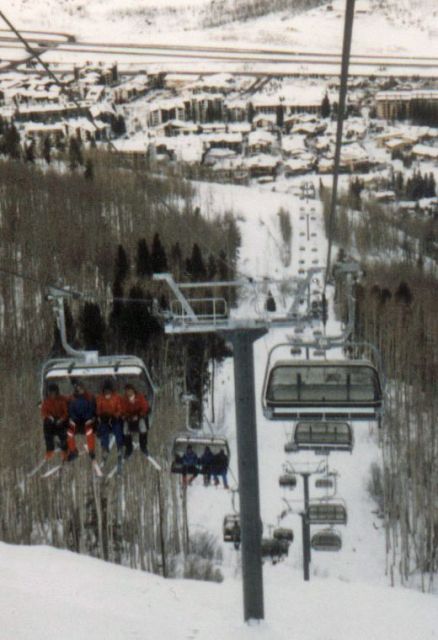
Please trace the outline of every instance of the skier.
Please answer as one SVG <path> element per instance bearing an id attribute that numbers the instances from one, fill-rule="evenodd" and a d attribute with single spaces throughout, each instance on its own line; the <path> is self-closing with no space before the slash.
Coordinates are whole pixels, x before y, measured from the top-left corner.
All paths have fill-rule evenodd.
<path id="1" fill-rule="evenodd" d="M 97 396 L 96 401 L 96 412 L 98 421 L 97 434 L 101 442 L 103 461 L 107 459 L 109 452 L 109 444 L 110 432 L 114 435 L 118 453 L 121 457 L 124 442 L 122 414 L 122 397 L 115 391 L 111 380 L 105 380 L 102 389 L 102 393 Z"/>
<path id="2" fill-rule="evenodd" d="M 136 391 L 135 387 L 131 384 L 125 385 L 125 393 L 122 402 L 123 432 L 125 445 L 125 458 L 129 458 L 132 454 L 133 448 L 132 434 L 138 432 L 139 434 L 139 443 L 140 449 L 145 456 L 148 456 L 147 440 L 148 438 L 148 416 L 150 409 L 148 401 L 142 393 Z"/>
<path id="3" fill-rule="evenodd" d="M 204 482 L 204 486 L 209 486 L 211 480 L 212 468 L 214 461 L 214 456 L 210 448 L 211 447 L 206 446 L 202 455 L 200 458 L 201 468 L 201 472 L 203 475 Z"/>
<path id="4" fill-rule="evenodd" d="M 45 459 L 49 460 L 54 457 L 55 442 L 55 438 L 58 439 L 61 450 L 61 455 L 64 462 L 67 458 L 67 435 L 68 413 L 68 407 L 67 398 L 60 394 L 58 384 L 52 383 L 48 385 L 47 396 L 44 400 L 41 407 L 41 413 L 43 420 L 43 427 L 46 450 Z"/>
<path id="5" fill-rule="evenodd" d="M 223 449 L 221 449 L 218 454 L 214 455 L 213 470 L 214 484 L 219 486 L 219 480 L 218 476 L 222 477 L 224 488 L 227 489 L 229 488 L 227 478 L 228 462 L 228 458 Z"/>
<path id="6" fill-rule="evenodd" d="M 79 433 L 85 434 L 87 447 L 91 460 L 95 460 L 95 436 L 94 429 L 95 425 L 96 405 L 93 395 L 87 392 L 83 384 L 79 381 L 74 381 L 74 392 L 70 399 L 68 406 L 69 420 L 69 426 L 67 432 L 67 441 L 69 453 L 69 460 L 75 459 L 78 455 L 75 438 L 75 435 Z"/>
<path id="7" fill-rule="evenodd" d="M 193 449 L 192 445 L 188 444 L 185 452 L 182 458 L 183 467 L 182 469 L 183 481 L 183 485 L 191 484 L 198 474 L 199 459 Z M 187 476 L 189 474 L 191 474 L 191 477 L 188 481 Z"/>

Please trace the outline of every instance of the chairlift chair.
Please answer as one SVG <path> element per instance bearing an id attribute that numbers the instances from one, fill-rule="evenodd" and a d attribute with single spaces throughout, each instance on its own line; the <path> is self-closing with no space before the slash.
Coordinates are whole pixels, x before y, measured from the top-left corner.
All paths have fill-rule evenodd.
<path id="1" fill-rule="evenodd" d="M 186 451 L 189 444 L 199 459 L 202 455 L 208 445 L 214 456 L 222 450 L 224 451 L 229 461 L 230 459 L 230 451 L 227 439 L 222 437 L 217 437 L 205 435 L 194 435 L 191 433 L 186 434 L 184 433 L 175 437 L 172 446 L 172 457 L 171 472 L 177 474 L 183 474 L 183 465 L 181 460 Z"/>
<path id="2" fill-rule="evenodd" d="M 317 488 L 321 488 L 330 489 L 334 487 L 334 483 L 333 479 L 327 476 L 322 478 L 317 478 L 315 481 L 315 487 Z"/>
<path id="3" fill-rule="evenodd" d="M 279 476 L 279 486 L 291 489 L 295 488 L 297 484 L 297 479 L 296 475 L 290 472 L 286 472 Z"/>
<path id="4" fill-rule="evenodd" d="M 347 510 L 345 504 L 338 502 L 320 501 L 318 502 L 311 502 L 309 505 L 307 515 L 309 524 L 314 525 L 347 525 Z"/>
<path id="5" fill-rule="evenodd" d="M 41 379 L 41 395 L 43 399 L 47 394 L 48 384 L 55 383 L 59 386 L 60 393 L 67 396 L 72 394 L 74 381 L 80 380 L 89 392 L 95 395 L 101 392 L 104 381 L 110 380 L 117 392 L 122 393 L 126 384 L 131 384 L 148 399 L 152 415 L 156 391 L 150 375 L 144 361 L 135 356 L 131 355 L 99 356 L 92 351 L 92 357 L 68 357 L 49 360 L 43 365 Z"/>
<path id="6" fill-rule="evenodd" d="M 223 526 L 223 538 L 224 542 L 240 543 L 241 534 L 240 523 L 240 518 L 239 514 L 229 514 L 224 517 Z"/>
<path id="7" fill-rule="evenodd" d="M 263 538 L 261 542 L 261 554 L 262 558 L 266 558 L 270 557 L 274 563 L 284 557 L 288 555 L 290 543 L 284 539 L 282 540 L 275 538 Z"/>
<path id="8" fill-rule="evenodd" d="M 273 534 L 273 538 L 279 540 L 284 540 L 290 543 L 292 543 L 294 539 L 294 533 L 292 529 L 280 527 L 281 528 L 274 529 Z"/>
<path id="9" fill-rule="evenodd" d="M 293 440 L 287 444 L 289 451 L 312 450 L 318 453 L 327 453 L 331 451 L 346 451 L 351 452 L 353 448 L 353 431 L 351 425 L 347 422 L 343 422 L 331 420 L 325 421 L 316 421 L 315 420 L 298 422 L 295 426 Z"/>
<path id="10" fill-rule="evenodd" d="M 340 551 L 342 547 L 342 538 L 339 532 L 333 529 L 329 528 L 317 532 L 312 535 L 311 542 L 311 548 L 316 551 Z"/>
<path id="11" fill-rule="evenodd" d="M 326 419 L 347 418 L 353 420 L 375 420 L 380 416 L 383 400 L 379 376 L 375 367 L 368 360 L 327 360 L 323 361 L 301 360 L 279 360 L 266 370 L 263 392 L 263 409 L 265 417 L 271 420 L 298 419 L 303 418 Z"/>

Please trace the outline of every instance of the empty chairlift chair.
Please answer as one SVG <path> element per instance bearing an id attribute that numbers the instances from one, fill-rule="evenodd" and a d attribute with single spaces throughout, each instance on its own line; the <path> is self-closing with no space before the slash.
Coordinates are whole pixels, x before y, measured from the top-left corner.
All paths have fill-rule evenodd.
<path id="1" fill-rule="evenodd" d="M 223 538 L 224 542 L 231 542 L 239 544 L 241 540 L 240 520 L 240 516 L 237 514 L 229 514 L 225 516 L 223 523 Z"/>
<path id="2" fill-rule="evenodd" d="M 333 451 L 346 451 L 351 452 L 353 448 L 353 433 L 351 425 L 347 422 L 333 421 L 306 421 L 297 423 L 294 430 L 293 439 L 285 444 L 285 452 L 291 452 L 305 450 L 312 450 L 316 452 L 323 453 Z"/>
<path id="3" fill-rule="evenodd" d="M 378 419 L 381 413 L 383 399 L 379 375 L 375 367 L 368 360 L 327 360 L 323 361 L 301 360 L 279 360 L 266 371 L 263 394 L 263 408 L 265 416 L 270 420 L 311 419 L 332 419 L 371 420 Z"/>
<path id="4" fill-rule="evenodd" d="M 314 533 L 311 539 L 311 546 L 314 551 L 340 551 L 342 547 L 342 538 L 340 534 L 336 530 L 332 529 L 326 529 Z"/>
<path id="5" fill-rule="evenodd" d="M 286 472 L 279 476 L 279 486 L 282 487 L 290 489 L 294 489 L 296 487 L 297 483 L 297 478 L 295 474 L 291 472 Z"/>
<path id="6" fill-rule="evenodd" d="M 341 502 L 316 502 L 309 504 L 308 513 L 308 520 L 311 525 L 347 525 L 347 511 L 345 505 Z"/>
<path id="7" fill-rule="evenodd" d="M 315 486 L 316 488 L 320 488 L 329 489 L 334 488 L 334 482 L 333 478 L 329 476 L 324 476 L 326 477 L 318 478 L 315 481 Z"/>
<path id="8" fill-rule="evenodd" d="M 199 461 L 207 446 L 209 447 L 213 455 L 218 454 L 221 450 L 226 454 L 229 463 L 230 453 L 228 442 L 224 437 L 199 436 L 190 434 L 182 434 L 175 437 L 172 447 L 172 457 L 171 472 L 177 474 L 183 474 L 184 468 L 182 459 L 187 450 L 187 446 L 191 446 Z M 197 472 L 202 474 L 205 470 L 200 463 L 197 466 Z"/>

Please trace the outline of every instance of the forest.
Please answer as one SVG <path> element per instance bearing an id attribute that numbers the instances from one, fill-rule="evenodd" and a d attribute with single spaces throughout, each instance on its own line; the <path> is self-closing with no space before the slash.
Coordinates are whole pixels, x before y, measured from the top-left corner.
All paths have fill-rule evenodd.
<path id="1" fill-rule="evenodd" d="M 339 250 L 338 258 L 345 259 L 348 255 L 360 261 L 364 274 L 356 288 L 356 316 L 355 339 L 377 345 L 384 365 L 386 382 L 386 407 L 379 435 L 383 458 L 383 470 L 379 467 L 370 468 L 369 490 L 375 500 L 386 533 L 387 571 L 392 583 L 412 584 L 412 578 L 420 575 L 420 586 L 423 591 L 431 590 L 438 567 L 438 438 L 437 425 L 438 407 L 438 276 L 436 256 L 432 250 L 438 221 L 431 219 L 404 220 L 397 212 L 390 213 L 376 203 L 358 201 L 355 194 L 340 199 L 337 220 L 334 225 L 334 237 Z M 345 316 L 345 301 L 338 286 L 339 315 Z M 329 195 L 326 191 L 322 195 L 327 225 Z"/>
<path id="2" fill-rule="evenodd" d="M 1 236 L 0 279 L 0 378 L 4 396 L 0 411 L 2 438 L 0 442 L 0 540 L 18 544 L 50 544 L 131 566 L 170 575 L 195 575 L 210 579 L 220 579 L 211 560 L 216 552 L 210 541 L 191 539 L 192 548 L 198 547 L 197 556 L 189 554 L 183 506 L 177 482 L 167 472 L 160 476 L 140 458 L 132 460 L 131 472 L 122 486 L 118 478 L 99 485 L 93 482 L 89 463 L 83 455 L 56 484 L 26 476 L 44 453 L 39 405 L 40 399 L 40 368 L 46 359 L 60 354 L 60 343 L 50 303 L 46 299 L 46 285 L 69 287 L 83 296 L 66 307 L 69 343 L 104 353 L 135 353 L 145 360 L 159 391 L 150 439 L 150 450 L 166 469 L 172 435 L 186 424 L 180 394 L 187 390 L 197 395 L 201 408 L 203 395 L 212 383 L 207 365 L 212 357 L 222 358 L 226 351 L 222 341 L 210 339 L 168 338 L 153 308 L 166 309 L 169 303 L 167 292 L 151 280 L 153 273 L 169 270 L 181 281 L 233 278 L 240 238 L 232 213 L 208 221 L 193 203 L 193 194 L 188 183 L 121 169 L 110 155 L 100 154 L 93 157 L 93 178 L 78 170 L 61 171 L 15 160 L 0 161 L 0 232 Z M 185 562 L 179 561 L 184 548 Z"/>

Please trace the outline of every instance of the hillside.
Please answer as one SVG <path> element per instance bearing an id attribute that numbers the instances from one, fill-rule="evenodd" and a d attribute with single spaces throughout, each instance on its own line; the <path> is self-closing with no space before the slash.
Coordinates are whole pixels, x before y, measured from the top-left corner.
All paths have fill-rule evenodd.
<path id="1" fill-rule="evenodd" d="M 268 568 L 266 572 L 266 610 L 268 621 L 257 627 L 243 625 L 241 621 L 241 591 L 239 581 L 231 578 L 220 586 L 198 582 L 177 580 L 167 581 L 152 575 L 127 569 L 74 554 L 45 547 L 15 547 L 0 543 L 0 615 L 2 622 L 0 636 L 6 640 L 54 640 L 61 637 L 65 640 L 134 640 L 146 637 L 150 640 L 176 639 L 245 640 L 256 637 L 268 640 L 290 640 L 291 636 L 310 640 L 343 640 L 371 638 L 375 640 L 431 640 L 436 637 L 437 615 L 435 598 L 399 589 L 372 588 L 362 584 L 348 584 L 333 580 L 317 579 L 305 586 L 301 583 L 299 574 L 283 567 Z"/>
<path id="2" fill-rule="evenodd" d="M 109 42 L 164 43 L 196 43 L 230 42 L 234 45 L 257 44 L 288 47 L 301 50 L 339 51 L 343 21 L 344 1 L 324 2 L 317 0 L 277 0 L 270 2 L 251 0 L 163 0 L 158 3 L 147 0 L 138 2 L 115 0 L 108 2 L 93 0 L 87 3 L 77 0 L 50 0 L 43 4 L 28 2 L 24 0 L 11 0 L 8 7 L 8 15 L 20 28 L 65 31 L 80 39 Z M 363 0 L 356 2 L 353 53 L 382 53 L 422 55 L 437 55 L 438 12 L 432 0 L 424 0 L 397 2 L 392 1 Z"/>

